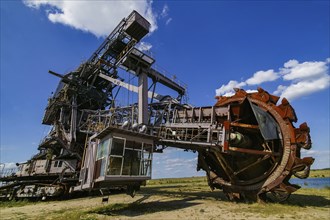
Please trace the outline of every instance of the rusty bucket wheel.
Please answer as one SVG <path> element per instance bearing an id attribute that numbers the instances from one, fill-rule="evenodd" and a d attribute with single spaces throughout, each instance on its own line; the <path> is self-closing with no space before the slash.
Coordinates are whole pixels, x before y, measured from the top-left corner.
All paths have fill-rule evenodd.
<path id="1" fill-rule="evenodd" d="M 208 152 L 199 152 L 199 159 L 201 167 L 207 172 L 210 188 L 221 188 L 230 200 L 266 200 L 266 195 L 270 195 L 273 200 L 280 202 L 285 200 L 289 197 L 291 193 L 299 189 L 299 186 L 293 185 L 288 181 L 292 175 L 305 178 L 307 177 L 310 166 L 313 162 L 314 158 L 300 158 L 300 150 L 303 146 L 306 150 L 311 147 L 311 143 L 309 133 L 309 129 L 306 123 L 302 124 L 299 128 L 295 128 L 293 125 L 297 120 L 294 110 L 284 97 L 280 105 L 276 105 L 279 97 L 271 95 L 259 87 L 257 93 L 246 93 L 244 90 L 236 89 L 236 94 L 231 97 L 217 97 L 218 101 L 215 106 L 227 106 L 230 112 L 228 122 L 224 122 L 225 126 L 230 133 L 230 138 L 240 136 L 240 142 L 235 140 L 230 139 L 227 146 L 223 146 L 223 149 L 214 149 Z"/>

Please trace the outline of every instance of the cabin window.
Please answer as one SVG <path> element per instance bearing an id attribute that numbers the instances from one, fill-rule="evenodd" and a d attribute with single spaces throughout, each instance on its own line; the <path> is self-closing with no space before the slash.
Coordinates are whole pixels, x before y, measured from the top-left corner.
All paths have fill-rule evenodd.
<path id="1" fill-rule="evenodd" d="M 59 161 L 58 166 L 58 167 L 62 167 L 62 165 L 63 161 Z"/>
<path id="2" fill-rule="evenodd" d="M 122 162 L 122 158 L 114 157 L 112 157 L 110 156 L 109 164 L 108 168 L 108 172 L 106 173 L 109 175 L 121 175 L 121 168 Z"/>
<path id="3" fill-rule="evenodd" d="M 107 169 L 107 175 L 135 176 L 150 176 L 151 174 L 152 149 L 152 145 L 144 143 L 117 137 L 113 137 L 112 140 L 110 153 L 108 158 L 109 161 Z"/>
<path id="4" fill-rule="evenodd" d="M 98 172 L 97 171 L 97 176 L 104 176 L 105 174 L 106 159 L 109 151 L 109 146 L 110 140 L 108 139 L 106 139 L 99 142 L 97 152 L 96 164 Z"/>
<path id="5" fill-rule="evenodd" d="M 112 141 L 111 151 L 111 155 L 121 156 L 123 155 L 123 151 L 125 143 L 125 139 L 117 138 L 113 138 Z"/>
<path id="6" fill-rule="evenodd" d="M 152 162 L 152 154 L 153 146 L 150 144 L 148 144 L 144 143 L 143 148 L 143 157 L 141 163 L 141 175 L 150 176 L 151 176 L 151 174 L 152 168 L 151 170 Z"/>
<path id="7" fill-rule="evenodd" d="M 123 156 L 125 144 L 126 140 L 124 138 L 114 137 L 112 139 L 111 148 L 109 156 L 109 162 L 107 171 L 107 175 L 121 175 L 122 171 Z"/>
<path id="8" fill-rule="evenodd" d="M 123 168 L 122 175 L 140 175 L 140 164 L 142 157 L 142 153 L 141 155 L 142 149 L 142 143 L 140 143 L 132 141 L 126 141 L 125 151 L 124 158 Z"/>
<path id="9" fill-rule="evenodd" d="M 97 155 L 97 160 L 103 158 L 107 156 L 108 154 L 109 139 L 107 139 L 102 141 L 101 141 L 98 146 Z"/>
<path id="10" fill-rule="evenodd" d="M 58 161 L 55 161 L 54 166 L 54 167 L 58 167 Z"/>

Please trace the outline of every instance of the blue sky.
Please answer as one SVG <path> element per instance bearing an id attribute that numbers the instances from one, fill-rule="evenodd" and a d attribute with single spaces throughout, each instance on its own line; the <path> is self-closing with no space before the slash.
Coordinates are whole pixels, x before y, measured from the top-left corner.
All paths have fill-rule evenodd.
<path id="1" fill-rule="evenodd" d="M 259 85 L 273 94 L 284 95 L 289 98 L 298 116 L 298 125 L 306 121 L 311 129 L 313 149 L 303 154 L 317 158 L 312 168 L 321 168 L 330 167 L 329 144 L 329 64 L 330 60 L 329 31 L 329 1 L 154 1 L 130 1 L 66 1 L 31 1 L 1 1 L 1 150 L 0 163 L 21 162 L 27 160 L 36 152 L 38 144 L 49 128 L 40 123 L 47 103 L 47 99 L 56 88 L 59 79 L 47 73 L 49 69 L 59 73 L 65 73 L 72 70 L 89 57 L 118 22 L 129 14 L 132 9 L 136 9 L 152 23 L 152 33 L 144 39 L 142 46 L 151 52 L 157 64 L 176 76 L 188 85 L 190 102 L 196 106 L 215 104 L 215 94 L 230 94 L 232 87 L 240 87 L 246 90 L 255 90 Z M 162 154 L 155 155 L 153 177 L 163 177 L 204 175 L 195 171 L 196 154 L 171 149 Z"/>

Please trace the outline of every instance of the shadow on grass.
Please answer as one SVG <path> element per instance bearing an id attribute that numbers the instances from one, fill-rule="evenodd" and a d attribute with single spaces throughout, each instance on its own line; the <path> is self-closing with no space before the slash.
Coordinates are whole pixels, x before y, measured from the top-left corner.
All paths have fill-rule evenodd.
<path id="1" fill-rule="evenodd" d="M 201 204 L 196 202 L 190 202 L 194 199 L 189 198 L 178 200 L 162 201 L 158 201 L 142 202 L 151 196 L 144 196 L 144 197 L 132 203 L 118 203 L 95 209 L 87 212 L 90 214 L 96 213 L 97 214 L 111 216 L 123 215 L 132 217 L 137 216 L 164 211 L 172 211 L 193 206 Z"/>
<path id="2" fill-rule="evenodd" d="M 182 198 L 188 197 L 192 199 L 208 199 L 226 201 L 230 202 L 223 193 L 219 190 L 215 190 L 214 192 L 208 191 L 187 191 L 188 189 L 184 187 L 183 188 L 177 187 L 163 187 L 152 187 L 142 188 L 141 193 L 151 195 L 159 195 L 173 197 L 184 197 Z M 330 200 L 324 196 L 320 195 L 312 195 L 292 194 L 288 200 L 282 204 L 287 204 L 292 206 L 307 207 L 305 206 L 318 207 L 330 207 Z M 276 203 L 270 201 L 268 203 Z"/>
<path id="3" fill-rule="evenodd" d="M 173 197 L 189 197 L 193 199 L 203 199 L 222 200 L 227 200 L 226 196 L 220 190 L 210 191 L 206 191 L 195 187 L 191 188 L 176 186 L 169 186 L 165 187 L 159 186 L 161 187 L 153 187 L 141 188 L 141 194 L 154 195 L 159 195 Z M 199 190 L 197 191 L 191 191 L 193 190 Z"/>
<path id="4" fill-rule="evenodd" d="M 284 203 L 290 205 L 303 207 L 307 206 L 318 207 L 330 207 L 330 200 L 324 197 L 325 196 L 311 195 L 306 195 L 296 194 L 292 194 L 289 199 Z"/>

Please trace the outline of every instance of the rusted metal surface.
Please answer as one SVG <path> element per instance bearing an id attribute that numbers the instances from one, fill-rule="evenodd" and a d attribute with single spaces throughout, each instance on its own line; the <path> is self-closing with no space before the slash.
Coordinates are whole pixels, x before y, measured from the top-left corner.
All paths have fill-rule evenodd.
<path id="1" fill-rule="evenodd" d="M 245 100 L 248 99 L 251 104 L 257 106 L 271 116 L 275 121 L 279 134 L 278 139 L 259 142 L 260 150 L 255 150 L 259 141 L 253 141 L 253 146 L 247 149 L 228 147 L 228 155 L 227 160 L 235 167 L 244 167 L 235 174 L 241 174 L 245 172 L 246 176 L 239 176 L 237 181 L 230 181 L 226 184 L 222 184 L 227 178 L 223 171 L 227 169 L 220 164 L 220 169 L 214 168 L 218 172 L 213 172 L 209 182 L 214 187 L 224 188 L 230 199 L 240 199 L 244 198 L 256 201 L 256 200 L 263 199 L 265 194 L 270 193 L 274 195 L 277 199 L 281 201 L 287 198 L 292 192 L 296 191 L 299 187 L 289 183 L 289 179 L 293 175 L 300 178 L 307 178 L 309 173 L 310 167 L 315 159 L 308 157 L 300 159 L 300 152 L 302 148 L 306 149 L 310 149 L 311 145 L 308 123 L 301 124 L 299 128 L 295 128 L 293 124 L 297 119 L 294 109 L 290 104 L 287 99 L 283 98 L 280 105 L 276 105 L 279 97 L 271 95 L 259 87 L 258 92 L 249 94 L 241 89 L 236 89 L 236 94 L 231 97 L 216 97 L 218 101 L 215 106 L 228 106 L 235 104 L 236 108 L 233 114 L 233 120 L 241 122 L 245 118 L 238 114 L 239 108 L 243 108 Z M 231 124 L 232 132 L 240 128 L 240 132 L 247 132 L 252 138 L 256 134 L 243 129 L 250 128 L 258 129 L 262 126 L 252 123 L 249 127 L 249 122 L 235 128 L 238 124 L 235 122 Z M 253 157 L 248 164 L 242 163 L 240 159 L 234 156 L 229 156 L 233 153 L 238 151 L 242 153 L 261 155 Z M 250 114 L 250 119 L 254 116 Z M 266 165 L 264 161 L 269 161 Z M 217 181 L 220 178 L 222 182 Z M 212 179 L 216 179 L 215 183 Z"/>

